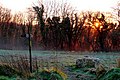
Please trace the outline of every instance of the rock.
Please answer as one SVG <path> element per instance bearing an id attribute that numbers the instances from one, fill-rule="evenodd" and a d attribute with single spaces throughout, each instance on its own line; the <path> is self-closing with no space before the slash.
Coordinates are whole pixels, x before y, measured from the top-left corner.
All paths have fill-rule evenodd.
<path id="1" fill-rule="evenodd" d="M 100 59 L 98 58 L 94 58 L 93 60 L 95 63 L 95 68 L 99 67 L 97 66 L 100 65 Z"/>
<path id="2" fill-rule="evenodd" d="M 89 59 L 85 59 L 85 64 L 84 62 L 85 66 L 86 67 L 95 67 L 95 62 L 91 59 L 87 58 Z"/>
<path id="3" fill-rule="evenodd" d="M 76 66 L 77 68 L 81 68 L 84 67 L 83 64 L 83 62 L 84 64 L 83 59 L 77 59 L 76 62 Z"/>
<path id="4" fill-rule="evenodd" d="M 96 75 L 96 68 L 85 68 L 84 67 L 83 72 L 92 74 Z"/>
<path id="5" fill-rule="evenodd" d="M 84 58 L 78 59 L 76 61 L 76 67 L 80 68 L 87 67 L 98 67 L 96 66 L 100 64 L 100 59 L 99 58 L 95 58 L 87 56 L 82 57 Z"/>
<path id="6" fill-rule="evenodd" d="M 90 74 L 96 74 L 96 68 L 90 68 L 89 70 Z"/>
<path id="7" fill-rule="evenodd" d="M 101 64 L 97 67 L 96 72 L 97 77 L 98 77 L 104 74 L 106 71 L 103 65 Z"/>

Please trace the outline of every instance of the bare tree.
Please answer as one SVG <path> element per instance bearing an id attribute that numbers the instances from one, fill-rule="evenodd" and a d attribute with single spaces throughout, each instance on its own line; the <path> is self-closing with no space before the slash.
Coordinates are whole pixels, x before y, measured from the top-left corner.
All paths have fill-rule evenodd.
<path id="1" fill-rule="evenodd" d="M 45 5 L 41 4 L 41 7 L 37 6 L 33 7 L 33 8 L 37 14 L 38 16 L 39 23 L 42 37 L 46 47 L 47 45 L 46 46 L 47 41 L 51 41 L 47 39 L 49 38 L 48 37 L 52 39 L 53 41 L 54 43 L 55 41 L 55 46 L 59 46 L 58 42 L 59 43 L 61 43 L 58 41 L 61 41 L 62 44 L 63 42 L 60 40 L 59 36 L 63 35 L 59 33 L 61 33 L 61 30 L 60 29 L 64 30 L 63 29 L 61 26 L 62 25 L 64 27 L 68 28 L 66 24 L 66 19 L 68 19 L 70 18 L 66 15 L 73 13 L 73 10 L 69 7 L 71 6 L 66 4 L 68 3 L 65 3 L 64 5 L 55 1 L 55 0 L 52 1 L 48 2 L 47 5 Z M 50 37 L 47 35 L 52 34 L 52 36 Z M 70 19 L 69 21 L 69 28 L 70 26 Z M 48 25 L 46 25 L 46 20 L 48 23 Z M 70 39 L 71 40 L 69 36 L 69 39 L 70 43 L 71 43 Z M 64 22 L 64 26 L 62 22 L 62 20 Z M 67 32 L 70 33 L 70 31 Z M 70 37 L 70 34 L 69 35 Z M 62 48 L 62 45 L 61 46 Z"/>
<path id="2" fill-rule="evenodd" d="M 6 8 L 0 7 L 0 28 L 1 36 L 1 40 L 4 42 L 1 42 L 6 44 L 8 40 L 9 42 L 8 38 L 9 40 L 8 36 L 9 38 L 9 32 L 8 34 L 9 26 L 8 28 L 9 24 L 9 23 L 11 20 L 12 19 L 11 12 L 10 10 Z"/>

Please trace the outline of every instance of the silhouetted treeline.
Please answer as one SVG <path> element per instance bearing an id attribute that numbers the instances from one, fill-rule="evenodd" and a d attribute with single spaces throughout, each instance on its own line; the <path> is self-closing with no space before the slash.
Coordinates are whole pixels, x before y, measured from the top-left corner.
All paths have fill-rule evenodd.
<path id="1" fill-rule="evenodd" d="M 28 28 L 30 28 L 30 32 L 32 37 L 32 49 L 36 49 L 41 50 L 39 49 L 46 50 L 66 50 L 85 51 L 120 51 L 120 24 L 119 20 L 117 25 L 116 23 L 107 21 L 106 17 L 107 16 L 102 13 L 96 12 L 86 12 L 79 14 L 81 13 L 75 13 L 71 8 L 71 12 L 67 11 L 69 12 L 64 13 L 64 17 L 63 15 L 55 15 L 51 16 L 47 15 L 46 18 L 44 14 L 46 7 L 45 9 L 43 4 L 41 7 L 37 6 L 34 6 L 33 9 L 36 12 L 34 12 L 37 16 L 37 18 L 38 24 L 33 25 L 33 23 L 34 19 L 30 18 L 28 23 L 24 23 L 23 18 L 21 15 L 11 16 L 11 14 L 9 10 L 8 9 L 4 10 L 1 9 L 5 9 L 1 7 L 0 16 L 0 48 L 5 49 L 27 49 L 28 45 L 27 32 L 28 34 Z M 35 17 L 35 15 L 32 16 Z"/>

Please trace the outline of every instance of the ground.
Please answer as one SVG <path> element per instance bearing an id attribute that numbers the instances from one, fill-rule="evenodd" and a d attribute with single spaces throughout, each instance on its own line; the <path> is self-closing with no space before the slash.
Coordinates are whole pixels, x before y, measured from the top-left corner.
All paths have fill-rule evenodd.
<path id="1" fill-rule="evenodd" d="M 85 77 L 91 77 L 91 79 L 90 80 L 92 80 L 92 78 L 94 78 L 95 75 L 93 74 L 94 75 L 90 75 L 88 76 L 88 73 L 84 72 L 80 72 L 83 70 L 79 70 L 75 69 L 74 72 L 72 69 L 74 66 L 77 59 L 81 58 L 87 55 L 88 56 L 92 57 L 99 58 L 101 63 L 103 64 L 106 70 L 110 70 L 111 68 L 116 67 L 116 63 L 117 65 L 116 60 L 118 58 L 120 58 L 120 52 L 83 52 L 67 51 L 32 51 L 33 64 L 34 62 L 35 64 L 34 60 L 36 59 L 37 63 L 37 65 L 40 70 L 44 68 L 49 69 L 51 69 L 51 67 L 54 67 L 58 69 L 66 74 L 68 78 L 68 80 L 79 80 L 78 78 L 82 76 L 83 78 Z M 12 55 L 14 56 L 18 56 L 22 55 L 22 56 L 26 55 L 28 59 L 29 57 L 29 52 L 26 50 L 0 50 L 0 57 L 1 61 L 3 59 L 2 55 L 7 56 Z M 81 73 L 84 75 L 79 74 Z M 72 65 L 73 67 L 71 67 Z M 84 78 L 83 80 L 85 80 Z"/>

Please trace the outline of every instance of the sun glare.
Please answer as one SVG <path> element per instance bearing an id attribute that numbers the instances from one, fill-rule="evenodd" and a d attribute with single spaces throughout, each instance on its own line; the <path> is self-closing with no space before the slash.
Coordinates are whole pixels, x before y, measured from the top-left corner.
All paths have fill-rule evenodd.
<path id="1" fill-rule="evenodd" d="M 97 22 L 95 24 L 96 27 L 99 27 L 100 24 Z"/>

